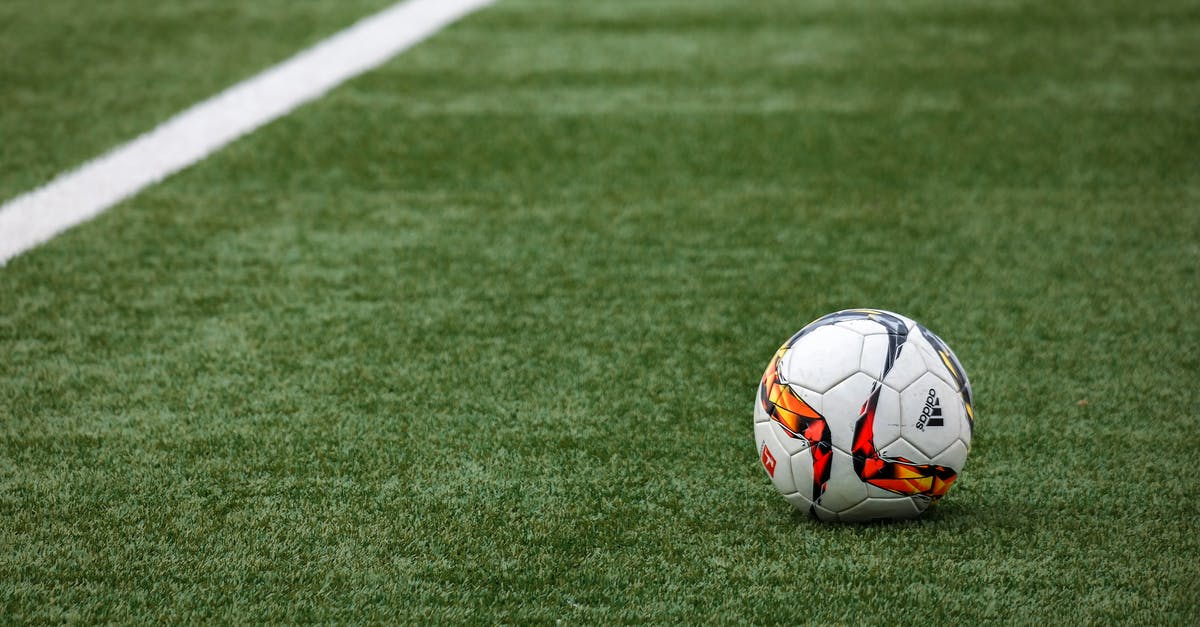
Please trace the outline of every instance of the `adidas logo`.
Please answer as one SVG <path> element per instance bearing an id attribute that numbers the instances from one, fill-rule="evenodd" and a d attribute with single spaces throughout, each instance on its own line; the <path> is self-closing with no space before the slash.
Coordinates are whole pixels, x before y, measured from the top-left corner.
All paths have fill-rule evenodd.
<path id="1" fill-rule="evenodd" d="M 923 410 L 917 422 L 916 426 L 918 430 L 924 431 L 926 427 L 944 427 L 944 420 L 939 399 L 935 390 L 931 388 L 928 393 Z"/>

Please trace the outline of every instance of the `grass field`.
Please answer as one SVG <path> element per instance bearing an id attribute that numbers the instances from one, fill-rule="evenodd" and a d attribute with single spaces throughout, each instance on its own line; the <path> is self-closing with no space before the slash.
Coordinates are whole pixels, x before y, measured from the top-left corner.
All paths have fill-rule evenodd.
<path id="1" fill-rule="evenodd" d="M 0 615 L 4 622 L 599 622 L 1200 623 L 1200 485 L 1191 466 L 1200 447 L 1200 413 L 1192 396 L 1200 369 L 1200 8 L 1193 2 L 821 2 L 702 0 L 571 2 L 502 0 L 389 63 L 0 269 Z M 850 305 L 889 308 L 920 320 L 950 342 L 973 378 L 978 416 L 970 461 L 949 497 L 920 520 L 899 524 L 823 525 L 791 510 L 758 467 L 750 413 L 759 376 L 779 343 L 812 318 Z M 7 1 L 0 19 L 0 200 L 15 196 L 388 3 L 384 2 Z"/>

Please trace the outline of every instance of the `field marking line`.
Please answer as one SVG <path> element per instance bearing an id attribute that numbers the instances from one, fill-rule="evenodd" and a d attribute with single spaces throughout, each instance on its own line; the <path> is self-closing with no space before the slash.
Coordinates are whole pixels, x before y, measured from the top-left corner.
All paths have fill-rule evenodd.
<path id="1" fill-rule="evenodd" d="M 406 0 L 364 19 L 284 61 L 181 112 L 150 131 L 73 170 L 62 173 L 48 183 L 0 205 L 0 267 L 14 257 L 95 216 L 153 184 L 197 162 L 235 140 L 317 98 L 351 78 L 375 68 L 457 20 L 488 5 L 496 0 Z"/>

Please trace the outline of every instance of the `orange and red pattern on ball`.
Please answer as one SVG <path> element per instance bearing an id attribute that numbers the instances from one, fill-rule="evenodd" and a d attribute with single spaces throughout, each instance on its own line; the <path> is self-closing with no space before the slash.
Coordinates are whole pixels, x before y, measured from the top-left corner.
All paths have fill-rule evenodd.
<path id="1" fill-rule="evenodd" d="M 877 383 L 875 388 L 863 406 L 855 431 L 852 452 L 856 474 L 865 482 L 895 493 L 910 496 L 924 495 L 935 501 L 946 495 L 958 474 L 951 468 L 934 464 L 917 464 L 903 457 L 883 458 L 876 449 L 874 442 L 874 431 L 875 415 L 882 387 Z"/>
<path id="2" fill-rule="evenodd" d="M 760 387 L 760 398 L 763 408 L 771 420 L 779 424 L 790 438 L 806 440 L 809 445 L 813 462 L 813 482 L 811 499 L 815 502 L 823 494 L 830 475 L 832 450 L 829 427 L 824 417 L 796 394 L 782 379 L 778 371 L 780 361 L 790 346 L 791 340 L 777 351 L 764 373 Z"/>

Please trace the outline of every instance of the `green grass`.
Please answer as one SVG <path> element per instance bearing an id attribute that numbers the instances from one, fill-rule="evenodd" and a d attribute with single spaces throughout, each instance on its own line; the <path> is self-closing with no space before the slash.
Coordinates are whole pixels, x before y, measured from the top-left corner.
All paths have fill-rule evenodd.
<path id="1" fill-rule="evenodd" d="M 334 2 L 263 0 L 244 2 L 236 0 L 120 0 L 100 2 L 89 0 L 3 0 L 0 11 L 0 115 L 0 198 L 6 199 L 48 181 L 51 177 L 143 132 L 190 105 L 260 71 L 390 3 L 386 0 L 338 0 Z"/>
<path id="2" fill-rule="evenodd" d="M 0 270 L 0 616 L 22 621 L 849 622 L 1195 623 L 1200 620 L 1200 487 L 1192 473 L 1200 420 L 1192 394 L 1200 369 L 1200 11 L 1193 4 L 902 2 L 853 7 L 831 2 L 504 2 Z M 921 320 L 953 345 L 975 383 L 978 419 L 970 462 L 947 499 L 922 519 L 898 524 L 824 526 L 790 510 L 758 468 L 750 421 L 756 383 L 775 347 L 811 318 L 847 306 L 887 307 Z M 188 3 L 167 3 L 162 24 L 89 53 L 114 70 L 111 81 L 85 82 L 86 102 L 108 102 L 152 77 L 157 97 L 112 115 L 85 107 L 44 71 L 37 110 L 0 108 L 0 134 L 22 133 L 0 153 L 2 190 L 11 196 L 355 18 L 356 12 L 301 3 L 299 17 L 268 4 L 190 41 L 187 55 L 162 32 L 189 31 Z M 56 46 L 54 3 L 26 4 L 48 27 L 5 31 L 10 50 Z M 207 51 L 226 57 L 215 66 L 196 63 Z"/>

